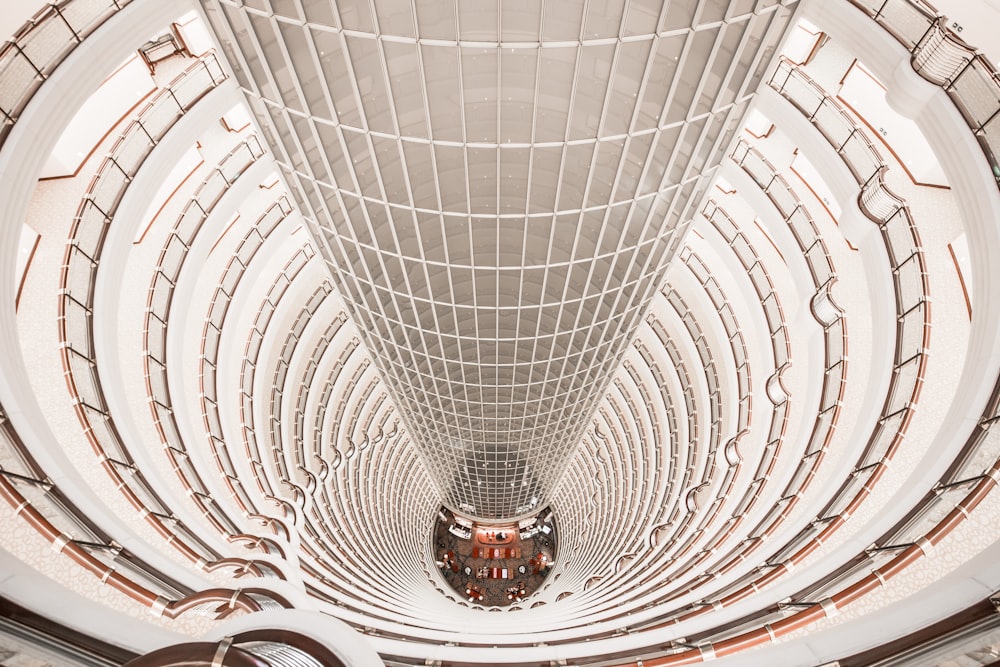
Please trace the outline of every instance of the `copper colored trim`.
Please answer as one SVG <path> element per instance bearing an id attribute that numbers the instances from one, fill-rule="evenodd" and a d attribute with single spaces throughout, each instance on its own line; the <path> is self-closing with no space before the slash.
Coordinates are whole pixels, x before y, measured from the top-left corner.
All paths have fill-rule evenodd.
<path id="1" fill-rule="evenodd" d="M 961 287 L 969 318 L 971 319 L 972 315 L 972 306 L 968 290 L 963 273 L 960 268 L 958 259 L 957 257 L 952 243 L 947 243 L 948 250 L 954 264 L 959 281 Z"/>
<path id="2" fill-rule="evenodd" d="M 18 277 L 19 281 L 17 292 L 15 298 L 15 313 L 18 307 L 24 285 L 27 280 L 33 259 L 34 259 L 41 240 L 41 235 L 35 232 L 36 236 L 30 250 L 29 255 L 24 267 L 22 275 Z"/>

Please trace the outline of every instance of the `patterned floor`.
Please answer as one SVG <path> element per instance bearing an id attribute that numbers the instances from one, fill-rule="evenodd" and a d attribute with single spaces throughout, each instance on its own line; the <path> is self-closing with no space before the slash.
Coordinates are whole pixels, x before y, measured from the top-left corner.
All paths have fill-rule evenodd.
<path id="1" fill-rule="evenodd" d="M 521 539 L 516 525 L 509 527 L 492 526 L 480 528 L 473 526 L 471 538 L 463 539 L 448 530 L 454 524 L 453 515 L 443 508 L 438 517 L 446 517 L 435 524 L 434 553 L 440 571 L 451 587 L 466 600 L 486 607 L 532 606 L 531 595 L 544 585 L 556 557 L 556 528 L 553 518 L 543 523 L 549 530 Z"/>

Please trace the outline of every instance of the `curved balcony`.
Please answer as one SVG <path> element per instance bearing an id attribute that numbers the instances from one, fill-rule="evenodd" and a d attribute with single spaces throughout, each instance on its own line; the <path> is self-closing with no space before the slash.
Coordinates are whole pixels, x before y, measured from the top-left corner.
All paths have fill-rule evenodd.
<path id="1" fill-rule="evenodd" d="M 164 242 L 150 294 L 146 347 L 150 400 L 163 451 L 195 508 L 190 516 L 172 510 L 155 471 L 131 454 L 102 392 L 128 390 L 107 385 L 94 331 L 97 268 L 112 276 L 103 256 L 111 218 L 138 169 L 202 85 L 173 89 L 176 109 L 143 117 L 115 147 L 84 202 L 67 252 L 59 299 L 64 358 L 87 439 L 142 517 L 199 578 L 209 569 L 223 575 L 289 577 L 305 599 L 363 629 L 398 663 L 485 655 L 494 640 L 507 663 L 526 664 L 558 655 L 576 663 L 683 664 L 741 654 L 746 648 L 800 638 L 806 626 L 890 598 L 887 583 L 920 579 L 939 549 L 948 549 L 994 511 L 1000 471 L 1000 439 L 991 428 L 1000 417 L 1000 388 L 950 438 L 941 471 L 912 485 L 922 497 L 879 521 L 864 518 L 902 456 L 927 402 L 927 364 L 946 356 L 930 329 L 929 291 L 942 298 L 920 220 L 888 186 L 893 176 L 862 128 L 843 125 L 850 117 L 790 67 L 776 81 L 844 160 L 885 267 L 891 366 L 875 421 L 859 423 L 846 474 L 825 476 L 819 467 L 853 424 L 845 407 L 847 378 L 847 319 L 864 329 L 863 312 L 842 305 L 841 291 L 856 285 L 794 189 L 756 146 L 741 141 L 730 154 L 769 203 L 759 214 L 784 226 L 774 248 L 789 261 L 786 269 L 742 230 L 726 197 L 717 195 L 705 211 L 710 238 L 678 247 L 677 273 L 626 353 L 558 493 L 561 528 L 574 537 L 571 561 L 559 563 L 532 604 L 483 617 L 504 629 L 499 636 L 461 623 L 472 612 L 440 594 L 422 526 L 436 496 L 382 385 L 308 244 L 285 244 L 265 265 L 265 244 L 289 210 L 281 205 L 249 220 L 250 232 L 227 239 L 206 269 L 194 258 L 213 241 L 197 227 L 231 179 L 212 176 Z M 35 461 L 7 418 L 26 419 L 15 410 L 0 414 L 0 492 L 21 521 L 62 555 L 155 613 L 221 618 L 293 603 L 275 592 L 224 586 L 202 590 L 120 544 L 83 511 L 56 471 Z M 869 13 L 880 23 L 912 36 L 913 67 L 956 100 L 994 170 L 995 76 L 983 78 L 982 59 L 940 30 L 939 19 L 912 5 L 890 1 Z M 27 30 L 0 55 L 0 83 L 30 70 L 51 27 Z M 14 136 L 23 111 L 53 70 L 46 64 L 9 91 L 28 91 L 26 100 L 0 104 L 6 121 L 0 139 Z M 175 350 L 197 330 L 200 346 L 182 360 Z M 859 521 L 877 538 L 861 546 L 851 536 Z M 208 288 L 189 304 L 183 282 Z M 264 518 L 269 536 L 242 527 Z M 206 87 L 222 70 L 205 64 Z M 252 558 L 231 558 L 245 546 L 258 553 Z M 787 292 L 806 299 L 785 299 L 784 283 L 802 280 Z M 98 314 L 106 326 L 117 314 L 111 309 Z M 61 22 L 64 3 L 47 20 Z M 52 63 L 69 57 L 53 48 Z M 829 487 L 817 501 L 820 478 Z"/>

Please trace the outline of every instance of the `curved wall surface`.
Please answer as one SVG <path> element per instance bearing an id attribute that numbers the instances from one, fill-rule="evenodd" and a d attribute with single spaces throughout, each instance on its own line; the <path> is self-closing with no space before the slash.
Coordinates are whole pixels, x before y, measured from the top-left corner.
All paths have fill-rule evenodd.
<path id="1" fill-rule="evenodd" d="M 531 3 L 486 6 L 389 4 L 376 10 L 311 2 L 270 10 L 229 2 L 204 4 L 243 85 L 282 160 L 283 172 L 314 225 L 314 234 L 407 426 L 448 504 L 457 511 L 488 521 L 520 517 L 543 508 L 651 300 L 691 214 L 761 77 L 790 12 L 780 4 L 753 8 L 750 3 L 576 3 L 555 9 Z"/>
<path id="2" fill-rule="evenodd" d="M 936 640 L 937 653 L 972 658 L 993 649 L 988 601 L 998 588 L 1000 301 L 991 267 L 1000 253 L 998 79 L 992 65 L 958 39 L 951 21 L 911 2 L 654 2 L 462 5 L 267 1 L 178 3 L 74 1 L 42 11 L 0 53 L 0 434 L 0 594 L 46 619 L 139 655 L 181 643 L 250 660 L 314 650 L 350 663 L 423 664 L 689 664 L 713 659 L 741 664 L 868 664 Z M 553 512 L 560 530 L 554 561 L 521 600 L 503 608 L 478 606 L 445 582 L 444 567 L 478 569 L 430 538 L 442 507 L 488 522 Z M 125 75 L 144 82 L 93 128 L 96 144 L 72 177 L 41 178 L 50 153 L 66 154 L 76 112 L 120 87 Z M 219 52 L 191 53 L 208 29 L 219 39 Z"/>

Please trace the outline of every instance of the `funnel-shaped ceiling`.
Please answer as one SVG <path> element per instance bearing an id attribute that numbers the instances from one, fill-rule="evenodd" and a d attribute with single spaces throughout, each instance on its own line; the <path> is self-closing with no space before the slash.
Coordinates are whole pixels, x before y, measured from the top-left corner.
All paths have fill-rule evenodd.
<path id="1" fill-rule="evenodd" d="M 482 520 L 519 517 L 539 507 L 558 480 L 658 286 L 708 172 L 716 165 L 773 50 L 769 28 L 781 7 L 769 2 L 574 0 L 299 2 L 205 0 L 206 8 L 304 212 L 316 222 L 313 231 L 409 429 L 450 508 Z"/>

